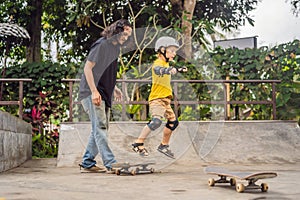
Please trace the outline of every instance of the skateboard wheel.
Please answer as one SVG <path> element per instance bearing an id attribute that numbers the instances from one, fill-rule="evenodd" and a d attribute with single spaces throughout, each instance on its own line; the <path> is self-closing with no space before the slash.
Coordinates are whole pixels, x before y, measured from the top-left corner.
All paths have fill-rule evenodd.
<path id="1" fill-rule="evenodd" d="M 154 173 L 155 172 L 154 168 L 150 168 L 150 173 Z"/>
<path id="2" fill-rule="evenodd" d="M 136 176 L 136 170 L 131 170 L 130 174 L 134 176 L 135 174 Z"/>
<path id="3" fill-rule="evenodd" d="M 116 175 L 120 175 L 121 174 L 121 170 L 117 169 L 116 171 Z"/>
<path id="4" fill-rule="evenodd" d="M 263 192 L 267 192 L 268 190 L 268 185 L 266 183 L 262 183 L 261 186 L 261 191 Z"/>
<path id="5" fill-rule="evenodd" d="M 212 178 L 211 177 L 208 181 L 208 185 L 210 186 L 214 186 L 215 184 L 215 180 Z"/>
<path id="6" fill-rule="evenodd" d="M 237 184 L 236 187 L 236 191 L 240 193 L 244 192 L 245 190 L 245 186 L 242 184 Z"/>
<path id="7" fill-rule="evenodd" d="M 233 178 L 230 179 L 230 184 L 231 186 L 235 186 L 236 184 L 236 180 Z"/>

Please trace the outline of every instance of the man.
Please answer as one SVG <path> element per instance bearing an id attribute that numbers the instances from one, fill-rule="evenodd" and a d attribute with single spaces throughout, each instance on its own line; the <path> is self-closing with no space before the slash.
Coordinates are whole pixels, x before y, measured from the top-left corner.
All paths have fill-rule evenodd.
<path id="1" fill-rule="evenodd" d="M 102 33 L 102 37 L 93 44 L 86 60 L 84 68 L 84 73 L 81 79 L 80 86 L 80 97 L 83 108 L 88 114 L 91 121 L 92 129 L 87 146 L 80 165 L 84 172 L 112 172 L 112 164 L 117 162 L 113 153 L 108 144 L 107 138 L 107 134 L 109 122 L 110 111 L 113 93 L 116 100 L 121 100 L 122 94 L 120 90 L 116 87 L 117 61 L 120 51 L 120 47 L 127 41 L 131 34 L 132 30 L 130 23 L 127 20 L 121 19 L 108 26 Z M 104 167 L 100 168 L 96 164 L 95 158 L 98 153 L 100 154 Z"/>

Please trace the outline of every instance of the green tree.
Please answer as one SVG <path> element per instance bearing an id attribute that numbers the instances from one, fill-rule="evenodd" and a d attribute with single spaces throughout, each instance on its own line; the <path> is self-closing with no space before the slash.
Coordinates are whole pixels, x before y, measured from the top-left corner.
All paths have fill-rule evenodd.
<path id="1" fill-rule="evenodd" d="M 138 11 L 144 8 L 143 11 L 136 20 L 135 23 L 137 27 L 144 27 L 152 22 L 148 20 L 156 14 L 158 23 L 159 26 L 173 28 L 183 33 L 183 41 L 186 45 L 186 54 L 191 56 L 191 43 L 192 37 L 197 38 L 197 41 L 204 45 L 208 44 L 207 39 L 205 39 L 205 34 L 212 34 L 217 32 L 215 28 L 217 26 L 221 27 L 224 30 L 231 31 L 248 22 L 253 25 L 253 20 L 249 14 L 250 11 L 254 10 L 258 0 L 244 0 L 232 1 L 228 0 L 224 1 L 214 0 L 200 0 L 174 0 L 168 1 L 148 0 L 142 1 L 134 0 L 130 1 L 120 0 L 111 0 L 109 5 L 107 2 L 93 0 L 80 1 L 71 9 L 71 13 L 77 20 L 79 26 L 92 26 L 93 24 L 101 28 L 105 27 L 106 24 L 120 18 L 129 18 L 130 8 L 129 3 L 134 11 Z"/>
<path id="2" fill-rule="evenodd" d="M 28 30 L 31 37 L 31 39 L 27 48 L 26 59 L 29 62 L 41 62 L 42 58 L 41 53 L 41 30 L 42 23 L 41 18 L 43 11 L 43 1 L 41 0 L 30 0 L 27 2 L 30 13 L 29 11 L 27 19 L 31 23 L 27 23 L 27 30 Z"/>
<path id="3" fill-rule="evenodd" d="M 297 16 L 299 15 L 300 11 L 300 0 L 289 0 L 290 4 L 291 4 L 293 13 Z"/>

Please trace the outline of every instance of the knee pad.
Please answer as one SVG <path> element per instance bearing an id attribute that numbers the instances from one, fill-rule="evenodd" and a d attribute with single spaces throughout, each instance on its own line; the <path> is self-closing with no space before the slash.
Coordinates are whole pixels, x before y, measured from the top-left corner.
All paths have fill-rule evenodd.
<path id="1" fill-rule="evenodd" d="M 166 126 L 167 128 L 173 131 L 176 129 L 179 124 L 179 122 L 177 119 L 174 121 L 167 121 Z"/>
<path id="2" fill-rule="evenodd" d="M 162 123 L 162 121 L 158 118 L 152 118 L 152 120 L 147 123 L 149 124 L 147 124 L 149 128 L 153 131 L 160 127 L 160 126 Z"/>

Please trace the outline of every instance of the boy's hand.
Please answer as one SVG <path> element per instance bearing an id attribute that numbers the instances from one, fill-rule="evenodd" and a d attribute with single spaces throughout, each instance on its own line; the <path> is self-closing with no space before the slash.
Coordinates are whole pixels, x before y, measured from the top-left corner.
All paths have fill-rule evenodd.
<path id="1" fill-rule="evenodd" d="M 177 68 L 177 72 L 182 73 L 187 72 L 188 71 L 187 67 L 180 67 L 182 68 Z"/>
<path id="2" fill-rule="evenodd" d="M 173 67 L 169 70 L 169 72 L 172 76 L 173 75 L 177 73 L 177 69 Z"/>

